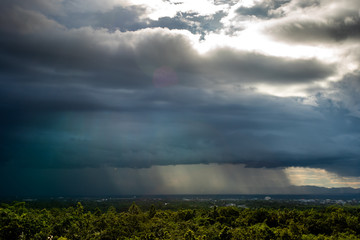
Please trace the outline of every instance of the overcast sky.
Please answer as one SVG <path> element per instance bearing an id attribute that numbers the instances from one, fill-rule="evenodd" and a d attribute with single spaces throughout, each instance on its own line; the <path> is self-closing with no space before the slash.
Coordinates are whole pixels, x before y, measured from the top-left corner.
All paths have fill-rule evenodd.
<path id="1" fill-rule="evenodd" d="M 201 193 L 291 193 L 292 185 L 312 185 L 326 187 L 360 187 L 360 0 L 336 0 L 245 0 L 241 1 L 211 0 L 103 0 L 1 0 L 0 5 L 0 184 L 3 196 L 26 195 L 75 195 Z"/>

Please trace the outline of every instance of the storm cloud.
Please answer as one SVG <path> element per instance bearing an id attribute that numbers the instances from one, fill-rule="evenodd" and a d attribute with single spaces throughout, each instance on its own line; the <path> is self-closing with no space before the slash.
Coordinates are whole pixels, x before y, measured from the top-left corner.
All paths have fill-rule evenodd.
<path id="1" fill-rule="evenodd" d="M 188 171 L 189 166 L 193 166 L 204 175 L 216 172 L 224 179 L 222 184 L 243 181 L 240 176 L 226 177 L 218 172 L 229 172 L 232 164 L 241 172 L 272 171 L 268 176 L 275 185 L 283 180 L 283 187 L 289 190 L 290 184 L 283 170 L 290 167 L 298 167 L 324 169 L 342 176 L 360 176 L 359 165 L 360 158 L 359 67 L 358 36 L 359 15 L 356 1 L 337 2 L 327 1 L 312 1 L 305 4 L 300 1 L 255 1 L 204 3 L 210 6 L 206 11 L 196 4 L 191 10 L 189 2 L 153 1 L 155 8 L 145 1 L 106 1 L 102 3 L 78 1 L 1 1 L 0 6 L 0 167 L 2 171 L 22 172 L 26 175 L 37 172 L 46 179 L 50 171 L 60 175 L 78 172 L 82 182 L 94 175 L 116 168 L 125 175 L 142 168 L 142 174 L 155 174 L 152 182 L 140 188 L 145 193 L 162 193 L 152 189 L 155 185 L 164 187 L 163 193 L 172 193 L 156 169 L 179 167 Z M 254 191 L 228 187 L 218 193 L 242 192 L 253 193 L 268 188 L 265 176 Z M 191 188 L 187 181 L 195 181 L 194 171 L 183 186 L 176 186 L 180 193 L 193 193 L 201 186 Z M 115 183 L 107 188 L 109 192 L 126 194 L 126 186 L 117 183 L 121 191 L 115 191 Z M 19 179 L 19 189 L 25 188 Z M 103 185 L 111 180 L 105 180 L 98 185 Z"/>

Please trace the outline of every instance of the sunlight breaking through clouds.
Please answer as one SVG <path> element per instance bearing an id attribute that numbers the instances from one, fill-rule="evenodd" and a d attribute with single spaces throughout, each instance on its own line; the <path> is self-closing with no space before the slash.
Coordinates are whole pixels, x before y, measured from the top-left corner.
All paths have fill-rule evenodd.
<path id="1" fill-rule="evenodd" d="M 289 184 L 286 179 L 286 177 L 281 169 L 274 169 L 244 168 L 244 165 L 221 164 L 195 164 L 193 165 L 180 165 L 156 166 L 146 169 L 126 169 L 122 168 L 108 169 L 108 175 L 113 179 L 112 181 L 117 187 L 119 192 L 131 192 L 137 194 L 143 193 L 150 194 L 231 194 L 254 194 L 258 193 L 267 194 L 275 194 L 284 193 L 288 190 Z"/>
<path id="2" fill-rule="evenodd" d="M 360 188 L 360 177 L 344 177 L 334 173 L 329 172 L 324 169 L 317 168 L 299 167 L 289 167 L 284 170 L 289 179 L 291 184 L 298 186 L 319 186 L 329 188 L 349 187 L 354 188 Z"/>

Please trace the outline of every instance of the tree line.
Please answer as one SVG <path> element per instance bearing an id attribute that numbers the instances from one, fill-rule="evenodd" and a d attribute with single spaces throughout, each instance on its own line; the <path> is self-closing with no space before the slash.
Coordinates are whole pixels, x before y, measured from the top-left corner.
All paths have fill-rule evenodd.
<path id="1" fill-rule="evenodd" d="M 91 239 L 95 240 L 100 239 L 104 240 L 121 239 L 142 239 L 146 240 L 165 239 L 182 239 L 186 240 L 209 239 L 219 240 L 246 239 L 256 240 L 261 239 L 317 240 L 324 239 L 360 239 L 360 209 L 356 207 L 342 207 L 332 206 L 321 209 L 271 209 L 259 208 L 253 209 L 233 207 L 214 207 L 207 209 L 189 209 L 167 210 L 157 209 L 153 204 L 147 209 L 142 209 L 134 203 L 129 206 L 128 210 L 119 212 L 111 205 L 105 212 L 97 208 L 92 211 L 85 211 L 83 205 L 79 202 L 75 206 L 64 208 L 56 208 L 36 209 L 26 207 L 25 202 L 17 202 L 12 204 L 2 204 L 0 208 L 0 239 L 8 240 L 17 239 L 76 240 Z"/>

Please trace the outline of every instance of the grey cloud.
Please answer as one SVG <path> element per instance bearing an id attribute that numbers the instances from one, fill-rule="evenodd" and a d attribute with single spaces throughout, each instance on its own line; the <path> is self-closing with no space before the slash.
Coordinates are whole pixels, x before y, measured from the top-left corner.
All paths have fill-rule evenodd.
<path id="1" fill-rule="evenodd" d="M 280 17 L 284 15 L 284 11 L 281 11 L 281 7 L 285 4 L 289 3 L 292 0 L 273 0 L 271 1 L 267 1 L 257 2 L 254 6 L 250 7 L 241 7 L 236 10 L 236 13 L 243 16 L 254 16 L 258 18 L 264 19 L 275 18 Z"/>
<path id="2" fill-rule="evenodd" d="M 313 43 L 337 41 L 343 41 L 347 39 L 358 39 L 360 35 L 360 20 L 359 16 L 351 16 L 353 17 L 342 19 L 336 19 L 328 20 L 325 24 L 324 22 L 308 21 L 307 20 L 301 21 L 295 21 L 283 24 L 277 25 L 268 30 L 268 34 L 269 33 L 277 38 L 277 39 L 303 43 Z"/>
<path id="3" fill-rule="evenodd" d="M 17 6 L 9 6 L 5 5 L 2 9 L 2 13 L 0 17 L 0 29 L 6 37 L 10 33 L 21 33 L 26 34 L 35 32 L 39 33 L 42 31 L 48 31 L 52 32 L 53 29 L 59 29 L 63 27 L 55 21 L 48 18 L 46 16 L 39 12 L 27 9 L 22 8 Z"/>
<path id="4" fill-rule="evenodd" d="M 284 58 L 260 55 L 260 54 L 236 51 L 232 49 L 220 49 L 209 53 L 205 67 L 210 67 L 208 72 L 220 78 L 224 77 L 227 79 L 235 79 L 240 82 L 269 82 L 283 84 L 289 84 L 314 81 L 326 78 L 332 74 L 334 70 L 334 66 L 330 65 L 326 65 L 314 59 L 300 60 L 293 60 Z M 217 70 L 212 73 L 210 69 Z"/>
<path id="5" fill-rule="evenodd" d="M 54 17 L 58 22 L 70 29 L 73 28 L 88 27 L 90 26 L 94 28 L 105 28 L 111 31 L 119 30 L 124 32 L 125 31 L 133 31 L 150 27 L 148 23 L 149 19 L 143 19 L 141 15 L 145 15 L 146 9 L 140 6 L 129 6 L 127 7 L 117 6 L 105 12 L 67 12 L 66 15 L 62 15 Z"/>
<path id="6" fill-rule="evenodd" d="M 318 100 L 321 104 L 325 105 L 329 105 L 335 108 L 340 109 L 344 109 L 350 116 L 359 117 L 360 115 L 360 107 L 359 109 L 360 99 L 359 95 L 360 89 L 360 72 L 357 70 L 353 72 L 346 74 L 341 81 L 332 84 L 330 89 L 330 93 L 326 93 L 318 95 Z"/>
<path id="7" fill-rule="evenodd" d="M 325 0 L 310 0 L 306 1 L 298 0 L 290 0 L 290 1 L 283 2 L 285 1 L 275 2 L 274 6 L 275 5 L 277 9 L 277 10 L 282 12 L 284 16 L 300 10 L 301 11 L 306 11 L 323 6 L 329 3 L 331 4 L 331 1 Z M 347 0 L 348 2 L 353 0 Z"/>
<path id="8" fill-rule="evenodd" d="M 323 2 L 325 1 L 317 0 L 311 0 L 307 1 L 292 1 L 293 5 L 290 7 L 294 8 L 298 8 L 299 7 L 304 9 L 314 7 L 320 6 L 322 2 Z"/>
<path id="9" fill-rule="evenodd" d="M 266 33 L 278 40 L 298 43 L 313 44 L 338 42 L 348 40 L 355 40 L 359 38 L 360 34 L 360 18 L 358 10 L 360 6 L 358 2 L 350 1 L 338 3 L 338 6 L 330 11 L 330 7 L 328 5 L 332 2 L 320 1 L 315 4 L 306 5 L 303 12 L 295 12 L 292 16 L 289 12 L 289 18 L 285 17 L 265 30 Z M 287 11 L 303 7 L 300 2 L 295 2 Z M 348 3 L 352 8 L 347 7 Z"/>
<path id="10" fill-rule="evenodd" d="M 215 82 L 219 79 L 228 78 L 236 82 L 269 82 L 287 84 L 315 81 L 331 75 L 335 68 L 331 65 L 326 65 L 314 59 L 302 60 L 291 60 L 278 57 L 271 57 L 254 53 L 243 52 L 232 49 L 217 49 L 205 55 L 201 55 L 192 48 L 188 39 L 182 35 L 163 29 L 148 29 L 135 32 L 123 33 L 119 32 L 109 33 L 106 29 L 97 30 L 90 28 L 54 31 L 50 36 L 44 35 L 24 34 L 7 35 L 2 39 L 1 56 L 2 64 L 7 71 L 12 71 L 16 74 L 24 73 L 21 78 L 28 78 L 28 81 L 34 81 L 36 76 L 36 81 L 46 81 L 50 78 L 54 81 L 58 79 L 69 79 L 73 82 L 85 83 L 95 85 L 117 87 L 151 87 L 153 74 L 156 69 L 165 65 L 172 68 L 178 73 L 180 83 L 187 85 L 197 85 L 197 79 L 207 77 L 206 81 Z"/>
<path id="11" fill-rule="evenodd" d="M 161 17 L 157 20 L 148 19 L 143 17 L 147 10 L 141 6 L 134 6 L 124 7 L 118 6 L 106 12 L 89 12 L 77 13 L 79 12 L 68 13 L 63 16 L 56 16 L 55 19 L 60 23 L 64 25 L 69 29 L 74 28 L 86 27 L 90 26 L 94 28 L 105 28 L 111 31 L 119 30 L 120 32 L 133 31 L 149 28 L 157 28 L 180 29 L 187 30 L 195 34 L 201 33 L 200 34 L 205 35 L 210 32 L 218 31 L 223 26 L 220 21 L 226 14 L 223 12 L 219 12 L 209 16 L 203 16 L 195 13 L 179 12 L 173 17 Z"/>
<path id="12" fill-rule="evenodd" d="M 208 33 L 212 32 L 216 32 L 220 30 L 223 26 L 221 20 L 227 13 L 220 11 L 212 15 L 206 16 L 200 15 L 196 13 L 179 12 L 176 16 L 172 18 L 168 17 L 159 18 L 156 22 L 152 20 L 148 25 L 150 27 L 163 27 L 171 29 L 185 29 L 189 31 L 194 34 L 201 34 L 200 40 L 203 40 Z"/>
<path id="13" fill-rule="evenodd" d="M 285 84 L 314 81 L 325 78 L 333 73 L 334 69 L 333 65 L 326 65 L 314 59 L 300 60 L 291 60 L 279 57 L 272 57 L 259 54 L 239 51 L 232 49 L 216 49 L 205 55 L 199 54 L 191 45 L 189 39 L 180 33 L 175 33 L 167 29 L 158 28 L 154 29 L 144 29 L 133 32 L 110 31 L 106 29 L 95 29 L 91 27 L 86 27 L 75 29 L 68 29 L 43 15 L 32 11 L 14 8 L 3 16 L 7 21 L 7 25 L 0 28 L 2 33 L 0 61 L 3 71 L 3 79 L 16 75 L 18 79 L 23 79 L 27 81 L 63 81 L 68 81 L 100 86 L 113 87 L 148 87 L 152 85 L 153 74 L 156 69 L 165 65 L 171 67 L 178 74 L 179 82 L 186 85 L 197 85 L 201 78 L 211 82 L 226 78 L 236 82 L 269 82 Z M 27 19 L 26 23 L 18 22 L 19 18 L 5 17 L 9 16 L 20 16 L 25 15 Z M 34 29 L 27 26 L 40 26 Z M 8 32 L 10 25 L 11 33 Z M 4 73 L 8 73 L 5 78 Z"/>
<path id="14" fill-rule="evenodd" d="M 296 99 L 265 96 L 245 87 L 248 83 L 260 83 L 287 86 L 321 80 L 335 73 L 337 67 L 312 59 L 290 59 L 225 48 L 217 48 L 205 54 L 199 54 L 192 46 L 189 39 L 182 33 L 161 28 L 122 32 L 101 28 L 86 27 L 76 28 L 64 22 L 60 23 L 36 9 L 10 7 L 1 17 L 8 22 L 0 25 L 0 113 L 2 117 L 0 121 L 0 160 L 3 167 L 62 169 L 116 167 L 143 168 L 158 165 L 195 164 L 202 163 L 229 163 L 244 164 L 248 167 L 259 167 L 315 166 L 334 169 L 345 161 L 348 165 L 341 168 L 342 174 L 359 174 L 353 169 L 358 165 L 359 130 L 359 120 L 351 116 L 344 104 L 335 109 L 332 99 L 318 97 L 319 107 L 306 106 Z M 154 71 L 166 65 L 178 79 L 165 87 L 153 83 Z M 123 13 L 132 16 L 133 12 L 127 10 Z M 113 9 L 120 12 L 124 9 Z M 20 21 L 23 16 L 26 22 Z"/>
<path id="15" fill-rule="evenodd" d="M 0 168 L 2 184 L 1 186 L 2 190 L 0 197 L 60 197 L 69 196 L 73 197 L 86 196 L 108 196 L 111 194 L 126 194 L 126 192 L 122 192 L 114 183 L 107 169 L 39 169 L 17 168 Z"/>
<path id="16" fill-rule="evenodd" d="M 60 111 L 33 111 L 6 112 L 7 119 L 2 119 L 4 128 L 2 132 L 4 142 L 2 156 L 3 164 L 10 166 L 45 168 L 70 168 L 99 167 L 103 166 L 141 168 L 157 165 L 167 165 L 209 163 L 242 163 L 249 167 L 265 167 L 269 168 L 295 166 L 310 166 L 331 169 L 345 161 L 349 164 L 341 168 L 344 175 L 354 174 L 354 168 L 357 164 L 359 137 L 359 119 L 344 117 L 340 111 L 323 112 L 301 104 L 294 100 L 252 95 L 232 100 L 221 98 L 221 93 L 211 94 L 204 90 L 169 88 L 124 95 L 120 92 L 109 99 L 108 93 L 93 95 L 97 100 L 97 111 L 87 105 L 82 105 L 83 111 L 76 110 L 76 102 L 69 103 L 68 109 L 64 108 Z M 125 110 L 128 104 L 132 105 L 131 110 Z M 50 106 L 57 107 L 52 102 Z M 69 104 L 75 104 L 75 108 Z"/>
<path id="17" fill-rule="evenodd" d="M 309 130 L 303 131 L 303 136 L 298 140 L 297 132 L 290 129 L 295 124 L 298 129 L 303 123 L 299 114 L 280 110 L 277 100 L 258 97 L 242 98 L 244 103 L 230 102 L 220 92 L 208 93 L 206 88 L 212 89 L 218 84 L 227 83 L 266 82 L 290 84 L 322 78 L 332 73 L 331 66 L 326 66 L 315 60 L 290 60 L 227 49 L 217 49 L 205 55 L 199 55 L 184 36 L 163 29 L 147 30 L 130 33 L 110 32 L 85 28 L 68 30 L 59 26 L 50 37 L 45 34 L 36 35 L 31 33 L 8 34 L 2 40 L 2 55 L 3 69 L 1 77 L 3 84 L 1 88 L 3 104 L 2 113 L 8 117 L 3 120 L 2 164 L 41 168 L 75 168 L 108 166 L 141 168 L 156 165 L 206 163 L 245 163 L 249 166 L 279 167 L 300 163 L 296 162 L 298 152 L 294 151 L 300 144 L 301 139 L 313 139 L 304 148 L 318 154 L 312 147 L 323 139 L 314 138 Z M 170 66 L 178 73 L 179 81 L 177 86 L 162 89 L 153 87 L 152 76 L 154 69 L 164 65 Z M 87 128 L 81 129 L 81 123 L 93 120 Z M 163 132 L 160 138 L 154 128 Z M 84 130 L 93 129 L 97 134 Z M 287 159 L 279 156 L 284 152 Z M 294 123 L 294 118 L 301 122 Z"/>
<path id="18" fill-rule="evenodd" d="M 16 7 L 17 8 L 27 9 L 31 11 L 40 12 L 41 14 L 45 14 L 51 16 L 59 16 L 65 14 L 64 10 L 63 1 L 51 0 L 30 0 L 26 1 L 18 0 L 5 0 L 1 1 L 0 5 L 3 9 Z"/>
<path id="19" fill-rule="evenodd" d="M 68 28 L 68 29 L 86 27 L 101 28 L 105 28 L 111 31 L 119 30 L 123 32 L 128 31 L 134 31 L 147 28 L 152 28 L 161 27 L 171 29 L 185 29 L 195 33 L 201 33 L 203 36 L 209 32 L 219 30 L 222 26 L 220 21 L 227 13 L 220 11 L 211 15 L 200 15 L 195 12 L 179 12 L 173 17 L 161 17 L 157 20 L 153 20 L 146 17 L 148 9 L 142 5 L 137 5 L 123 6 L 120 4 L 105 1 L 101 4 L 95 2 L 83 1 L 79 0 L 73 1 L 60 1 L 50 0 L 52 1 L 36 0 L 23 1 L 17 0 L 12 1 L 4 0 L 0 5 L 10 13 L 15 13 L 14 8 L 18 10 L 20 9 L 25 10 L 34 14 L 42 15 Z M 32 27 L 37 26 L 30 18 L 28 24 Z M 5 15 L 2 20 L 9 19 L 9 15 Z M 20 17 L 14 20 L 21 22 Z M 6 25 L 9 26 L 8 22 Z"/>

